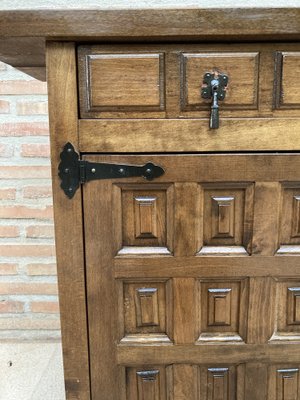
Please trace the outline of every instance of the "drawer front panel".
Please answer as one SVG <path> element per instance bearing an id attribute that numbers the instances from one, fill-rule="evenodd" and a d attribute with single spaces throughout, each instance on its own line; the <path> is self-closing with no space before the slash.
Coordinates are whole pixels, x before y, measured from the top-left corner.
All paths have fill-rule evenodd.
<path id="1" fill-rule="evenodd" d="M 80 51 L 81 68 L 80 81 L 81 114 L 83 117 L 91 115 L 96 116 L 118 116 L 120 112 L 139 112 L 151 112 L 155 111 L 164 116 L 163 112 L 165 108 L 165 88 L 164 53 L 143 53 L 139 52 L 117 53 L 112 52 L 108 53 L 103 52 L 97 53 L 89 49 L 85 48 Z"/>
<path id="2" fill-rule="evenodd" d="M 300 80 L 297 78 L 300 73 L 300 52 L 277 52 L 276 57 L 276 62 L 277 80 L 275 85 L 276 97 L 276 108 L 300 108 Z"/>
<path id="3" fill-rule="evenodd" d="M 226 52 L 212 53 L 192 53 L 182 54 L 182 65 L 181 82 L 182 92 L 181 96 L 182 102 L 182 111 L 202 109 L 207 109 L 209 101 L 203 99 L 200 95 L 201 79 L 207 71 L 215 71 L 221 73 L 225 73 L 229 78 L 230 83 L 226 92 L 226 100 L 221 107 L 232 109 L 242 108 L 253 109 L 257 109 L 258 105 L 259 63 L 259 52 L 247 53 L 243 52 L 237 53 Z"/>

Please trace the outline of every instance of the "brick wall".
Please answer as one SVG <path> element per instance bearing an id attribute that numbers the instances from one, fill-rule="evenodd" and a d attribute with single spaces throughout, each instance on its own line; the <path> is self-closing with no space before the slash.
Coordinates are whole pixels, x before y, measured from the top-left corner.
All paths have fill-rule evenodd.
<path id="1" fill-rule="evenodd" d="M 33 79 L 9 66 L 0 63 L 0 339 L 31 339 L 58 338 L 60 333 L 54 241 L 49 151 L 49 134 L 47 112 L 47 91 L 46 84 Z"/>

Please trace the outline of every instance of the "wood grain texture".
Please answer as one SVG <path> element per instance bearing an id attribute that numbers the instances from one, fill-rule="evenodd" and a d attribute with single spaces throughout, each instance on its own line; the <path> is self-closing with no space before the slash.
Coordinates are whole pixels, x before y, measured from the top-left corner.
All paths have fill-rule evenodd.
<path id="1" fill-rule="evenodd" d="M 60 306 L 66 390 L 67 399 L 90 400 L 88 343 L 87 332 L 86 301 L 83 244 L 81 189 L 77 191 L 71 202 L 60 188 L 60 181 L 57 174 L 58 164 L 60 160 L 60 153 L 66 142 L 71 141 L 76 148 L 78 147 L 77 112 L 77 103 L 76 98 L 77 94 L 76 79 L 75 47 L 73 43 L 54 43 L 48 43 L 47 50 L 48 82 L 49 86 L 49 107 L 52 169 L 57 262 Z"/>
<path id="2" fill-rule="evenodd" d="M 131 44 L 123 45 L 111 44 L 79 45 L 78 50 L 78 65 L 81 118 L 139 118 L 209 118 L 211 100 L 204 100 L 201 95 L 204 74 L 208 72 L 227 73 L 229 80 L 226 90 L 226 98 L 220 102 L 220 121 L 227 118 L 294 117 L 298 117 L 297 104 L 290 102 L 282 103 L 291 92 L 296 99 L 298 91 L 292 89 L 292 68 L 297 71 L 297 54 L 300 54 L 299 44 L 287 43 L 211 44 L 178 44 L 151 44 L 145 45 Z"/>
<path id="3" fill-rule="evenodd" d="M 212 345 L 191 345 L 163 346 L 131 346 L 119 345 L 117 351 L 117 359 L 119 364 L 128 366 L 146 364 L 150 365 L 161 364 L 178 364 L 182 363 L 189 364 L 199 364 L 200 359 L 202 364 L 212 364 Z M 213 358 L 219 364 L 251 363 L 254 360 L 259 363 L 299 363 L 299 358 L 300 344 L 278 344 L 274 345 L 264 344 L 213 344 Z"/>
<path id="4" fill-rule="evenodd" d="M 208 119 L 189 119 L 179 120 L 175 119 L 163 120 L 130 119 L 110 120 L 79 120 L 80 149 L 85 152 L 145 152 L 178 152 L 235 151 L 300 150 L 299 128 L 300 120 L 295 118 L 284 119 L 260 118 L 253 119 L 247 118 L 241 119 L 221 119 L 219 130 L 212 132 L 209 128 Z"/>
<path id="5" fill-rule="evenodd" d="M 182 53 L 182 60 L 181 87 L 183 88 L 182 99 L 182 106 L 183 110 L 189 110 L 203 108 L 207 108 L 208 101 L 200 97 L 199 92 L 201 85 L 201 80 L 206 72 L 214 72 L 228 75 L 229 83 L 226 92 L 226 100 L 220 103 L 222 110 L 228 108 L 248 108 L 253 109 L 257 107 L 258 75 L 258 67 L 259 53 L 252 53 L 242 52 L 244 53 L 223 52 L 220 48 L 220 52 L 186 53 Z"/>
<path id="6" fill-rule="evenodd" d="M 13 36 L 25 36 L 29 37 L 42 36 L 62 39 L 89 38 L 99 39 L 104 38 L 127 39 L 136 37 L 142 39 L 153 37 L 163 40 L 183 38 L 196 40 L 203 39 L 208 40 L 213 38 L 221 40 L 236 39 L 240 40 L 254 38 L 261 41 L 276 37 L 283 39 L 294 39 L 299 38 L 299 20 L 300 10 L 296 8 L 266 8 L 262 7 L 252 8 L 217 8 L 208 9 L 195 7 L 186 9 L 173 9 L 109 10 L 49 10 L 34 10 L 2 11 L 0 15 L 0 36 L 6 37 Z"/>
<path id="7" fill-rule="evenodd" d="M 30 75 L 39 80 L 46 81 L 46 61 L 45 38 L 43 37 L 30 38 L 26 37 L 8 38 L 0 38 L 0 60 Z"/>

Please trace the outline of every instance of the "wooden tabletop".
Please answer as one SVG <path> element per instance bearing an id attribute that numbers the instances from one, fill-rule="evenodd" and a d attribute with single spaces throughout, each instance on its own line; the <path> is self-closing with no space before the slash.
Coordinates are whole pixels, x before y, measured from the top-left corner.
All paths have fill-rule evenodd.
<path id="1" fill-rule="evenodd" d="M 90 6 L 85 9 L 74 8 L 70 9 L 36 7 L 29 9 L 12 9 L 8 7 L 0 9 L 0 60 L 12 65 L 40 79 L 45 79 L 45 40 L 63 40 L 84 42 L 97 41 L 116 41 L 141 42 L 158 41 L 162 42 L 179 41 L 262 41 L 270 40 L 291 41 L 300 40 L 300 0 L 290 3 L 297 6 L 289 7 L 272 8 L 266 7 L 247 8 L 227 7 L 235 0 L 230 0 L 226 8 L 214 8 L 206 6 L 199 7 L 196 3 L 187 0 L 184 8 L 180 7 L 172 8 L 172 2 L 160 2 L 165 7 L 160 9 L 154 0 L 152 8 L 139 7 L 135 1 L 136 8 L 127 8 L 108 6 L 105 1 L 102 8 Z M 288 0 L 284 2 L 289 5 Z"/>

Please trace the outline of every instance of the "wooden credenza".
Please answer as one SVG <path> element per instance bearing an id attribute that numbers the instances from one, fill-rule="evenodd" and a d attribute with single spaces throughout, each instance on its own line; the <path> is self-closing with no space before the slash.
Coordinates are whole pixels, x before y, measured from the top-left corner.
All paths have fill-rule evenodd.
<path id="1" fill-rule="evenodd" d="M 60 26 L 48 39 L 46 46 L 57 252 L 67 400 L 300 400 L 300 76 L 299 10 L 260 10 L 228 11 L 212 10 L 160 10 L 161 14 L 144 11 L 142 24 L 135 11 L 119 11 L 119 19 L 86 11 L 87 18 L 68 33 Z M 219 129 L 209 127 L 211 100 L 201 97 L 204 76 L 208 73 L 225 74 L 228 78 L 225 100 L 219 101 Z M 94 18 L 98 23 L 106 21 L 106 31 L 101 34 L 88 25 Z M 245 22 L 232 28 L 231 23 L 238 22 L 238 16 Z M 75 17 L 65 14 L 66 25 Z M 165 16 L 165 27 L 161 21 L 161 15 Z"/>

